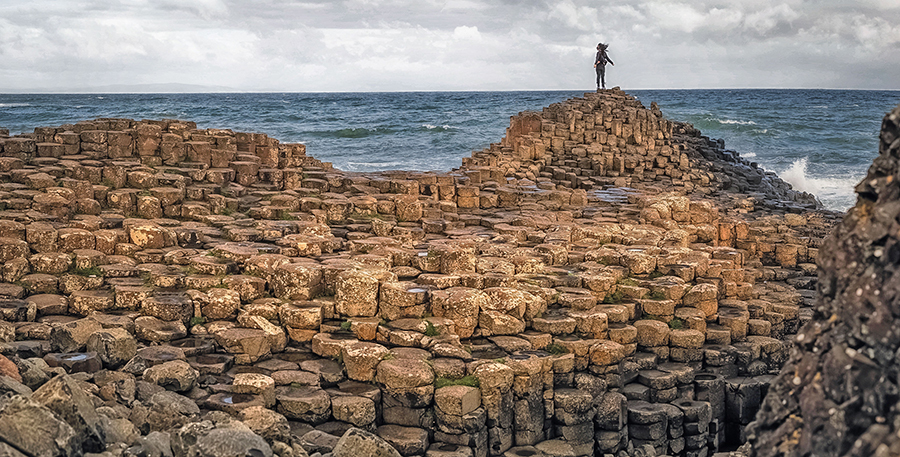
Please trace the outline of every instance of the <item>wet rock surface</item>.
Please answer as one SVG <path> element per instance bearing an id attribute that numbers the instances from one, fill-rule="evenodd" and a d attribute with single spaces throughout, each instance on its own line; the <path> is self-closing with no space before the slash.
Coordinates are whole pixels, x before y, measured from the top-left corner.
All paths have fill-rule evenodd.
<path id="1" fill-rule="evenodd" d="M 0 451 L 33 455 L 274 455 L 535 456 L 640 455 L 705 456 L 743 443 L 765 393 L 788 358 L 791 338 L 814 316 L 816 258 L 824 236 L 842 216 L 822 210 L 811 195 L 802 194 L 686 125 L 665 120 L 655 104 L 648 109 L 620 90 L 608 90 L 514 116 L 503 140 L 463 160 L 462 167 L 448 172 L 346 173 L 308 156 L 303 144 L 284 144 L 263 134 L 199 128 L 190 121 L 103 119 L 35 129 L 33 134 L 0 138 Z M 6 420 L 39 424 L 47 439 L 36 442 Z M 871 335 L 893 335 L 879 325 Z M 880 258 L 893 258 L 886 244 Z"/>
<path id="2" fill-rule="evenodd" d="M 898 393 L 897 359 L 900 342 L 896 322 L 898 300 L 896 271 L 900 254 L 897 217 L 900 212 L 900 187 L 896 177 L 900 164 L 900 110 L 900 106 L 884 117 L 878 155 L 864 180 L 856 187 L 858 201 L 825 241 L 818 259 L 820 268 L 817 297 L 813 319 L 796 334 L 793 353 L 779 376 L 772 383 L 754 427 L 750 429 L 753 456 L 797 456 L 810 455 L 835 456 L 895 455 L 899 453 L 897 397 Z"/>

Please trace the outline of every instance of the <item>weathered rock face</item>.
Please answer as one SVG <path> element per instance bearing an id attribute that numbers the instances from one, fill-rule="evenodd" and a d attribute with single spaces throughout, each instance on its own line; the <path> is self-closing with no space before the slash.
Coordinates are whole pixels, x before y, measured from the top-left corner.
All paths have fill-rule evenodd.
<path id="1" fill-rule="evenodd" d="M 884 118 L 880 137 L 879 156 L 870 168 L 867 177 L 856 187 L 858 202 L 820 248 L 819 296 L 815 308 L 815 318 L 798 333 L 793 355 L 771 387 L 758 416 L 752 443 L 755 456 L 853 456 L 898 455 L 900 451 L 900 412 L 897 401 L 900 394 L 900 326 L 897 321 L 900 311 L 900 194 L 900 110 L 899 106 Z"/>
<path id="2" fill-rule="evenodd" d="M 82 442 L 85 450 L 95 452 L 105 449 L 106 441 L 105 432 L 98 426 L 99 418 L 90 399 L 81 389 L 77 382 L 65 375 L 61 375 L 54 378 L 45 384 L 32 395 L 32 400 L 48 408 L 70 425 Z"/>
<path id="3" fill-rule="evenodd" d="M 81 452 L 79 437 L 70 425 L 62 420 L 48 408 L 28 398 L 18 395 L 8 394 L 0 397 L 0 415 L 3 419 L 0 423 L 0 433 L 3 437 L 5 443 L 9 443 L 33 455 L 75 455 Z M 6 447 L 6 455 L 24 455 L 14 450 Z"/>
<path id="4" fill-rule="evenodd" d="M 400 457 L 399 453 L 382 439 L 373 434 L 357 428 L 352 428 L 343 435 L 334 448 L 333 453 L 334 457 L 352 457 L 361 455 L 365 455 L 375 457 Z"/>

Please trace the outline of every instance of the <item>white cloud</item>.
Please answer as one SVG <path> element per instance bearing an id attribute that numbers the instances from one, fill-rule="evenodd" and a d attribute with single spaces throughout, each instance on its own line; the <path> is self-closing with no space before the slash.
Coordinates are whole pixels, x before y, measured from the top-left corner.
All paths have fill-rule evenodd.
<path id="1" fill-rule="evenodd" d="M 790 24 L 801 16 L 787 4 L 780 4 L 774 7 L 756 11 L 747 15 L 745 21 L 745 27 L 754 31 L 759 34 L 763 35 L 770 32 L 777 27 L 784 24 Z"/>
<path id="2" fill-rule="evenodd" d="M 460 26 L 455 28 L 453 33 L 453 37 L 458 40 L 464 40 L 481 41 L 482 37 L 477 27 Z"/>
<path id="3" fill-rule="evenodd" d="M 441 11 L 461 11 L 465 12 L 480 11 L 486 9 L 487 5 L 482 2 L 471 0 L 451 0 L 444 3 L 441 7 Z"/>
<path id="4" fill-rule="evenodd" d="M 189 2 L 178 0 L 159 0 L 158 6 L 170 11 L 178 11 L 185 12 L 196 15 L 201 18 L 206 19 L 213 19 L 225 17 L 229 14 L 229 9 L 225 2 L 221 0 L 192 0 Z"/>
<path id="5" fill-rule="evenodd" d="M 570 0 L 559 2 L 555 2 L 549 12 L 549 17 L 561 21 L 563 25 L 581 31 L 591 31 L 596 24 L 598 15 L 598 10 L 594 7 L 579 5 Z"/>
<path id="6" fill-rule="evenodd" d="M 662 29 L 674 30 L 688 33 L 692 32 L 704 24 L 707 18 L 704 14 L 688 4 L 673 2 L 666 2 L 660 1 L 648 4 L 647 7 L 651 21 Z"/>
<path id="7" fill-rule="evenodd" d="M 742 23 L 744 16 L 742 12 L 736 9 L 718 8 L 713 8 L 708 11 L 706 18 L 707 24 L 709 28 L 721 31 L 731 30 L 738 26 Z"/>

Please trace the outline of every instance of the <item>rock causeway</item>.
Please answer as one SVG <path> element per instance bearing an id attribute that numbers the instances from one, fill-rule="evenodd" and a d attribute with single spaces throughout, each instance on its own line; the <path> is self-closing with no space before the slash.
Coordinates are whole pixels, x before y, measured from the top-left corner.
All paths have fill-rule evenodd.
<path id="1" fill-rule="evenodd" d="M 618 88 L 590 94 L 512 117 L 504 139 L 466 158 L 452 171 L 343 172 L 308 155 L 304 144 L 285 144 L 264 134 L 207 128 L 182 120 L 95 119 L 0 138 L 0 456 L 42 456 L 425 456 L 429 457 L 724 456 L 757 437 L 753 423 L 771 386 L 783 395 L 791 387 L 776 376 L 789 359 L 799 330 L 816 316 L 817 259 L 825 237 L 844 215 L 823 209 L 814 196 L 799 191 L 689 125 L 665 119 L 655 103 L 648 108 Z"/>

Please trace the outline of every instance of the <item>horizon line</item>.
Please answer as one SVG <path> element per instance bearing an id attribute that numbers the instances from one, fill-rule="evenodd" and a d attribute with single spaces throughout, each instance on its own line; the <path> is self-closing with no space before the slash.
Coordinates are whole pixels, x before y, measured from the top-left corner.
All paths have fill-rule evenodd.
<path id="1" fill-rule="evenodd" d="M 576 92 L 593 93 L 597 90 L 574 89 L 520 89 L 498 90 L 465 89 L 441 90 L 385 90 L 363 91 L 294 91 L 272 90 L 242 90 L 180 91 L 84 91 L 79 90 L 73 91 L 16 91 L 0 90 L 0 95 L 129 95 L 174 94 L 323 94 L 359 94 L 368 93 L 379 94 L 402 93 L 476 93 L 499 92 Z M 811 87 L 746 87 L 694 88 L 635 88 L 623 89 L 619 87 L 615 87 L 625 92 L 634 91 L 694 91 L 698 90 L 713 91 L 724 91 L 743 90 L 752 91 L 775 90 L 808 90 L 831 91 L 880 91 L 891 92 L 900 91 L 900 88 L 893 89 L 877 88 L 833 88 Z"/>

